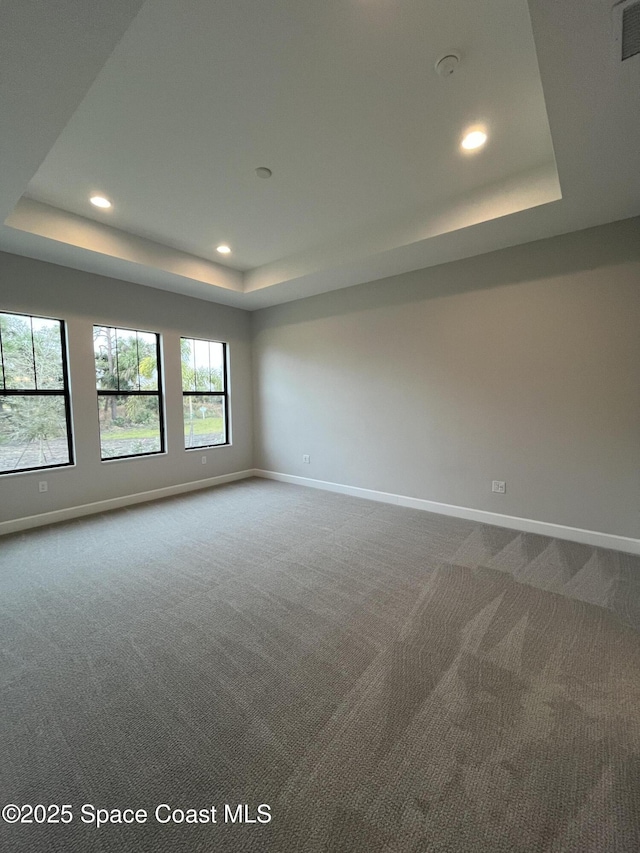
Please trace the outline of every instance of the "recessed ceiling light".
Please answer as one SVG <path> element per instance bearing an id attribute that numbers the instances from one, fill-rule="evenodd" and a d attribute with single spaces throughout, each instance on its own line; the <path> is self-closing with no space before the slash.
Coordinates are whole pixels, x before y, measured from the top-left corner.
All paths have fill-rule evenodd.
<path id="1" fill-rule="evenodd" d="M 255 169 L 255 173 L 259 178 L 266 179 L 270 178 L 272 175 L 272 171 L 266 167 L 262 166 Z"/>
<path id="2" fill-rule="evenodd" d="M 222 245 L 217 246 L 217 251 L 222 254 L 228 254 L 232 251 L 231 250 L 229 246 L 225 244 L 220 244 Z"/>
<path id="3" fill-rule="evenodd" d="M 90 197 L 90 202 L 95 206 L 104 209 L 109 209 L 112 205 L 111 201 L 104 197 L 99 195 L 94 195 Z"/>
<path id="4" fill-rule="evenodd" d="M 486 142 L 488 137 L 486 132 L 479 130 L 472 130 L 465 135 L 461 143 L 461 147 L 466 150 L 474 150 L 483 146 Z"/>

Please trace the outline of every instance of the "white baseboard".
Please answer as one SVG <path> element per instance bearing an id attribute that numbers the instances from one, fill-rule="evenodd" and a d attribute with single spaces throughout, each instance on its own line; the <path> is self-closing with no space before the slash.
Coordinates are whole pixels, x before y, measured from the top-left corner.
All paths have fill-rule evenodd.
<path id="1" fill-rule="evenodd" d="M 253 471 L 255 476 L 279 481 L 373 500 L 493 525 L 567 540 L 589 545 L 640 555 L 640 539 L 633 538 L 507 515 L 389 493 L 259 469 Z"/>
<path id="2" fill-rule="evenodd" d="M 0 523 L 0 535 L 12 533 L 27 529 L 51 524 L 84 516 L 103 512 L 131 505 L 155 500 L 188 492 L 207 488 L 229 482 L 255 476 L 253 468 L 247 470 L 137 493 L 48 512 L 7 521 Z"/>
<path id="3" fill-rule="evenodd" d="M 396 505 L 547 536 L 560 538 L 585 544 L 640 555 L 640 539 L 633 538 L 507 515 L 341 484 L 259 469 L 248 469 L 243 471 L 133 494 L 7 521 L 0 523 L 0 536 L 6 534 L 59 522 L 210 487 L 255 476 Z"/>

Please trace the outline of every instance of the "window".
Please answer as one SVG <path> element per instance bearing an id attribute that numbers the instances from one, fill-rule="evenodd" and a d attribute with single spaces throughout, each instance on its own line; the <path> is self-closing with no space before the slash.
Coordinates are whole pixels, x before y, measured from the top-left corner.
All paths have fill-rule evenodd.
<path id="1" fill-rule="evenodd" d="M 94 325 L 94 349 L 102 460 L 130 457 L 164 452 L 164 420 L 161 388 L 159 335 L 155 333 Z"/>
<path id="2" fill-rule="evenodd" d="M 65 329 L 61 320 L 11 313 L 0 313 L 0 474 L 69 465 L 73 463 L 73 456 Z"/>
<path id="3" fill-rule="evenodd" d="M 184 435 L 186 449 L 208 447 L 228 444 L 227 348 L 226 343 L 187 338 L 181 338 Z"/>

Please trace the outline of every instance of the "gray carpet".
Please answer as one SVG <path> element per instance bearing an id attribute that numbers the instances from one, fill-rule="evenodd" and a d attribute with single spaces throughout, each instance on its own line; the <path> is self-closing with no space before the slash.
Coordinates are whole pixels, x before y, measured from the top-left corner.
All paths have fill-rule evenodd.
<path id="1" fill-rule="evenodd" d="M 635 851 L 640 847 L 640 559 L 628 555 L 263 480 L 249 481 L 0 539 L 0 597 L 2 803 L 72 804 L 71 824 L 0 824 L 0 843 L 6 851 L 120 851 L 362 852 Z M 146 824 L 83 824 L 80 806 L 147 809 Z M 184 810 L 217 807 L 216 824 L 160 824 L 153 813 L 159 803 Z M 258 804 L 270 805 L 271 823 L 225 823 L 224 805 L 248 804 L 247 816 L 256 819 Z"/>

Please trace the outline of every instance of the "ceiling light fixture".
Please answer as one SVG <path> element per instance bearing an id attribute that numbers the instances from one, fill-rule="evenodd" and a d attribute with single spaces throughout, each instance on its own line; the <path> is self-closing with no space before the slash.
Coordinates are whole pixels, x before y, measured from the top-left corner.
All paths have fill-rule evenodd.
<path id="1" fill-rule="evenodd" d="M 255 171 L 256 176 L 263 179 L 269 179 L 272 175 L 272 171 L 266 167 L 262 166 L 256 168 Z"/>
<path id="2" fill-rule="evenodd" d="M 228 254 L 232 251 L 231 250 L 229 246 L 225 244 L 220 244 L 222 245 L 217 246 L 217 251 L 222 254 Z"/>
<path id="3" fill-rule="evenodd" d="M 94 195 L 90 197 L 90 202 L 95 206 L 102 209 L 107 209 L 112 207 L 111 201 L 104 197 L 99 195 Z"/>
<path id="4" fill-rule="evenodd" d="M 476 150 L 482 147 L 486 143 L 488 136 L 486 132 L 478 129 L 475 129 L 467 132 L 462 140 L 461 145 L 462 148 L 468 151 Z"/>

